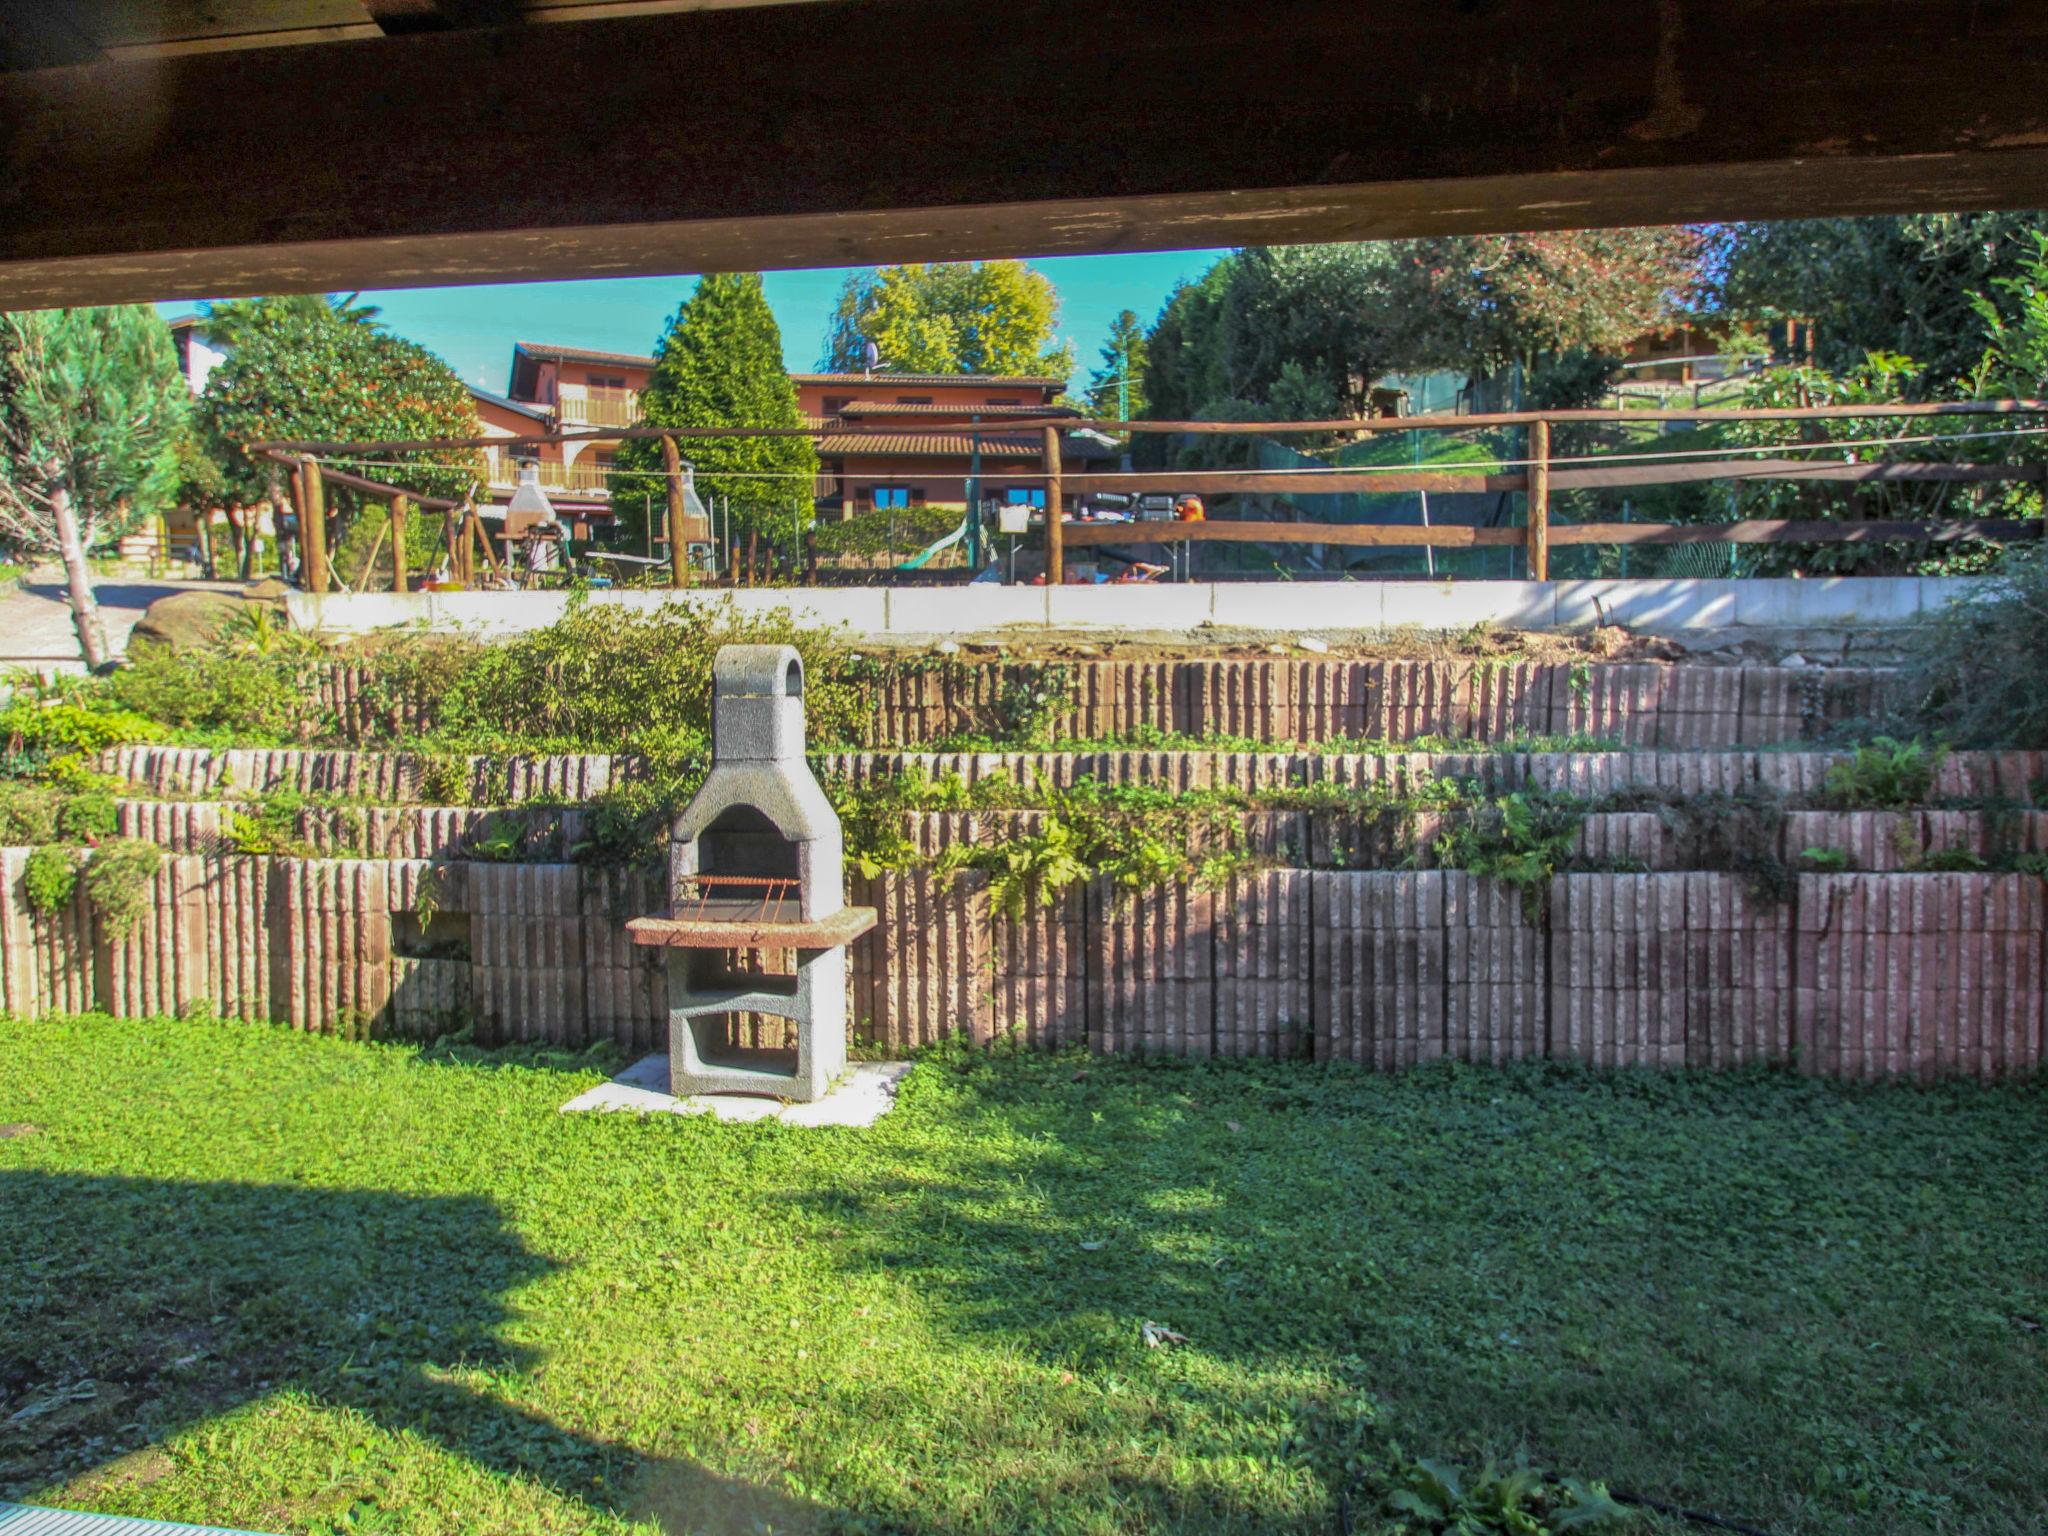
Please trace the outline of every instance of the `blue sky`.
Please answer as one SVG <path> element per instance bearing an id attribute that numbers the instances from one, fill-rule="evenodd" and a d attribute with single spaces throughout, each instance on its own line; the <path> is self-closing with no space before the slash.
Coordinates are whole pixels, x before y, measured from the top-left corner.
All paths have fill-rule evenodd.
<path id="1" fill-rule="evenodd" d="M 536 340 L 622 352 L 651 352 L 666 321 L 695 279 L 691 276 L 368 291 L 363 299 L 380 305 L 389 328 L 437 352 L 468 382 L 503 391 L 514 339 Z M 1058 334 L 1073 343 L 1082 380 L 1095 365 L 1116 312 L 1130 307 L 1149 325 L 1176 281 L 1201 274 L 1223 251 L 1207 250 L 1054 258 L 1032 262 L 1051 277 L 1063 299 Z M 818 362 L 828 319 L 849 268 L 767 273 L 764 288 L 782 331 L 786 363 L 794 371 L 810 370 Z M 160 305 L 166 315 L 192 312 L 192 302 Z"/>

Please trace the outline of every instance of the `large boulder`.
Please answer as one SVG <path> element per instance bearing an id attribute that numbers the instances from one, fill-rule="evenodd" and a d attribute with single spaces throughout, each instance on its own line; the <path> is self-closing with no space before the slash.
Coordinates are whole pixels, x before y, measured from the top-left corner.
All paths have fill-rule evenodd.
<path id="1" fill-rule="evenodd" d="M 131 632 L 129 647 L 163 645 L 174 651 L 196 650 L 217 642 L 254 610 L 269 609 L 280 622 L 284 616 L 283 588 L 281 583 L 263 582 L 241 591 L 195 590 L 175 593 L 153 602 Z"/>

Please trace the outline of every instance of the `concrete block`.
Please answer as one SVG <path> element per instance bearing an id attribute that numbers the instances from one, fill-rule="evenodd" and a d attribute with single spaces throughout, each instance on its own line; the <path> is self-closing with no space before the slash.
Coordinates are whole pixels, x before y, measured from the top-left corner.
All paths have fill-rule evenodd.
<path id="1" fill-rule="evenodd" d="M 1733 583 L 1738 592 L 1734 622 L 1742 626 L 1792 628 L 1854 624 L 1892 624 L 1910 620 L 1921 612 L 1921 584 L 1917 579 L 1824 577 L 1820 578 L 1749 580 Z"/>
<path id="2" fill-rule="evenodd" d="M 1048 622 L 1054 626 L 1138 630 L 1192 630 L 1211 622 L 1215 589 L 1205 582 L 1161 585 L 1107 585 L 1050 587 L 1042 590 Z M 1298 622 L 1281 618 L 1274 628 Z M 1037 591 L 1041 589 L 1000 589 L 1007 591 Z M 1258 591 L 1269 590 L 1266 584 L 1258 584 Z M 1278 584 L 1291 590 L 1293 584 Z"/>
<path id="3" fill-rule="evenodd" d="M 942 635 L 968 633 L 1013 626 L 1042 627 L 1046 622 L 1047 589 L 1024 586 L 973 585 L 943 588 L 903 588 L 886 590 L 886 632 L 898 635 Z"/>
<path id="4" fill-rule="evenodd" d="M 1479 623 L 1511 628 L 1548 629 L 1557 625 L 1556 587 L 1554 583 L 1526 581 L 1439 581 L 1382 582 L 1382 623 L 1386 628 L 1417 627 L 1429 630 L 1463 630 Z"/>
<path id="5" fill-rule="evenodd" d="M 1213 593 L 1212 621 L 1222 628 L 1247 628 L 1280 631 L 1319 630 L 1379 630 L 1383 625 L 1385 583 L 1366 581 L 1221 583 L 1205 589 Z"/>
<path id="6" fill-rule="evenodd" d="M 609 1082 L 586 1091 L 562 1106 L 561 1113 L 608 1112 L 707 1114 L 727 1123 L 747 1123 L 771 1119 L 795 1126 L 861 1128 L 872 1126 L 893 1107 L 901 1080 L 910 1069 L 909 1062 L 868 1063 L 857 1066 L 814 1103 L 788 1104 L 766 1097 L 733 1097 L 679 1096 L 671 1091 L 669 1059 L 658 1053 L 641 1059 Z"/>
<path id="7" fill-rule="evenodd" d="M 1557 583 L 1556 626 L 1565 629 L 1591 628 L 1611 624 L 1657 633 L 1719 628 L 1734 624 L 1738 590 L 1759 584 L 1752 581 L 1678 579 L 1590 581 Z"/>

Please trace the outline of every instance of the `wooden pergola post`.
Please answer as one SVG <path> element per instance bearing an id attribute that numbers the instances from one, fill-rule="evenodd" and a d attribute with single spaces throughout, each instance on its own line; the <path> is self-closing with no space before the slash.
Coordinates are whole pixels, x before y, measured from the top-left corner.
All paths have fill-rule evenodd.
<path id="1" fill-rule="evenodd" d="M 403 495 L 392 497 L 389 516 L 393 564 L 393 592 L 403 594 L 409 590 L 406 539 L 410 508 L 409 499 Z"/>
<path id="2" fill-rule="evenodd" d="M 1548 555 L 1549 541 L 1548 508 L 1550 444 L 1550 423 L 1539 417 L 1529 425 L 1528 512 L 1526 536 L 1526 579 L 1548 581 Z"/>
<path id="3" fill-rule="evenodd" d="M 1046 581 L 1049 586 L 1058 586 L 1064 583 L 1064 533 L 1062 519 L 1061 451 L 1058 428 L 1049 425 L 1042 428 L 1043 458 L 1046 481 Z M 969 508 L 969 516 L 975 515 L 976 509 Z"/>
<path id="4" fill-rule="evenodd" d="M 324 485 L 319 464 L 313 456 L 307 455 L 300 460 L 300 487 L 303 495 L 299 518 L 305 582 L 308 591 L 323 594 L 328 590 L 329 578 L 326 544 Z"/>
<path id="5" fill-rule="evenodd" d="M 666 477 L 672 587 L 681 588 L 689 587 L 688 550 L 685 501 L 680 453 L 674 437 L 664 436 L 661 440 Z"/>

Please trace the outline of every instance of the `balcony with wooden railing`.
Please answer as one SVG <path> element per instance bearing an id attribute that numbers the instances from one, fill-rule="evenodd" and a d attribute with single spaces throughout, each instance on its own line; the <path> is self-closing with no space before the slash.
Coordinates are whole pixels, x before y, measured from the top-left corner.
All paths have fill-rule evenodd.
<path id="1" fill-rule="evenodd" d="M 584 455 L 566 466 L 558 462 L 541 461 L 536 465 L 540 486 L 547 492 L 574 492 L 584 494 L 602 494 L 608 491 L 609 463 Z M 489 454 L 490 484 L 495 491 L 517 486 L 519 459 L 501 450 L 492 450 Z"/>
<path id="2" fill-rule="evenodd" d="M 630 390 L 592 389 L 581 395 L 562 395 L 557 404 L 557 414 L 563 426 L 601 426 L 624 427 L 634 425 L 638 419 L 639 392 Z"/>

